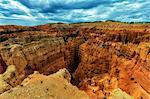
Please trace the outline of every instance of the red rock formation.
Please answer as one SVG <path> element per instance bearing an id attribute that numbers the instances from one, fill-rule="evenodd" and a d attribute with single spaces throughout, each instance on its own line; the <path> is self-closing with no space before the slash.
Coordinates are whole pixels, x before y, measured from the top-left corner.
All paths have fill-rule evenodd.
<path id="1" fill-rule="evenodd" d="M 134 45 L 130 43 L 126 44 L 111 42 L 105 42 L 98 40 L 89 40 L 89 41 L 85 43 L 80 46 L 81 60 L 81 62 L 76 71 L 75 75 L 76 79 L 80 81 L 80 85 L 81 89 L 85 90 L 91 95 L 97 97 L 99 97 L 99 95 L 108 96 L 112 90 L 116 88 L 120 88 L 124 91 L 133 96 L 136 98 L 140 98 L 141 97 L 145 98 L 149 97 L 149 94 L 148 94 L 150 90 L 149 86 L 150 80 L 149 78 L 150 72 L 148 64 L 149 59 L 147 56 L 149 53 L 149 46 L 148 48 L 149 43 L 144 42 L 139 44 L 140 45 Z M 107 74 L 106 79 L 104 74 Z M 88 86 L 92 86 L 93 85 L 93 88 Z M 90 84 L 90 81 L 94 81 L 92 82 Z M 92 90 L 97 90 L 93 92 Z M 92 89 L 94 88 L 96 88 L 97 89 Z"/>
<path id="2" fill-rule="evenodd" d="M 15 65 L 16 67 L 16 76 L 18 80 L 17 82 L 23 81 L 22 80 L 22 79 L 33 72 L 33 71 L 37 70 L 41 73 L 46 74 L 50 74 L 55 72 L 62 68 L 64 68 L 66 67 L 64 59 L 64 42 L 62 38 L 43 38 L 38 41 L 26 42 L 23 41 L 23 38 L 22 40 L 18 39 L 18 44 L 14 44 L 12 43 L 14 42 L 4 44 L 4 45 L 0 50 L 0 52 L 3 58 L 7 65 Z M 17 42 L 17 38 L 16 41 L 15 43 Z M 12 45 L 9 45 L 10 44 Z"/>
<path id="3" fill-rule="evenodd" d="M 0 65 L 3 68 L 1 64 L 5 63 L 9 66 L 10 65 L 15 65 L 16 69 L 15 74 L 12 74 L 8 81 L 10 85 L 14 86 L 20 83 L 25 78 L 34 71 L 39 71 L 39 72 L 47 75 L 55 72 L 64 67 L 68 69 L 72 73 L 73 83 L 78 84 L 79 88 L 87 92 L 92 99 L 108 97 L 114 89 L 119 88 L 122 90 L 138 99 L 143 98 L 148 99 L 149 97 L 150 89 L 149 85 L 150 81 L 150 53 L 150 49 L 149 45 L 150 37 L 150 24 L 128 24 L 116 22 L 95 22 L 93 23 L 88 23 L 66 24 L 49 24 L 31 27 L 17 26 L 0 26 L 0 53 L 2 57 Z M 2 69 L 3 73 L 5 70 Z"/>

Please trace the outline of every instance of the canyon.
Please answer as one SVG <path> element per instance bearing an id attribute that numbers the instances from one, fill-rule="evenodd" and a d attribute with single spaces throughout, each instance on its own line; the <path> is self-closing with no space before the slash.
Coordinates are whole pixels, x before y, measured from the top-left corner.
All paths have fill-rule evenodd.
<path id="1" fill-rule="evenodd" d="M 60 97 L 63 99 L 132 99 L 150 99 L 150 65 L 150 24 L 148 23 L 143 24 L 137 23 L 132 24 L 120 22 L 115 22 L 107 21 L 105 22 L 96 22 L 76 23 L 72 24 L 62 23 L 48 24 L 36 26 L 18 26 L 12 25 L 0 26 L 0 99 L 11 99 L 11 96 L 18 97 L 25 99 L 35 98 L 46 99 L 60 99 Z M 42 85 L 39 83 L 42 79 Z M 38 90 L 42 90 L 39 94 Z M 47 91 L 45 94 L 45 89 Z M 66 88 L 65 86 L 69 86 Z"/>

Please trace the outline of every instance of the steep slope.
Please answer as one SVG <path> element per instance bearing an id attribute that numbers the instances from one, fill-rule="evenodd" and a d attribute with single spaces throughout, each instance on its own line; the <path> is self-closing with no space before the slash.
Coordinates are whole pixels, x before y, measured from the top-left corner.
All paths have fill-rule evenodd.
<path id="1" fill-rule="evenodd" d="M 13 98 L 22 99 L 56 99 L 89 99 L 88 95 L 85 92 L 81 91 L 78 90 L 77 87 L 73 86 L 69 83 L 70 76 L 67 70 L 63 69 L 56 73 L 48 76 L 45 76 L 41 74 L 37 73 L 35 73 L 31 75 L 22 82 L 22 84 L 0 95 L 0 99 L 15 99 Z"/>
<path id="2" fill-rule="evenodd" d="M 10 86 L 1 92 L 5 91 L 22 83 L 22 81 L 35 71 L 37 71 L 41 74 L 48 75 L 54 73 L 63 68 L 67 68 L 71 75 L 71 83 L 78 86 L 80 89 L 85 91 L 92 99 L 103 98 L 109 98 L 111 94 L 114 97 L 119 94 L 123 99 L 122 95 L 127 97 L 129 96 L 123 93 L 126 93 L 130 95 L 136 99 L 142 98 L 146 99 L 150 98 L 150 89 L 149 85 L 150 81 L 150 69 L 149 65 L 150 61 L 149 57 L 150 49 L 150 24 L 130 24 L 118 22 L 111 22 L 109 21 L 105 22 L 82 23 L 68 24 L 61 23 L 53 24 L 49 24 L 31 27 L 23 26 L 0 26 L 0 68 L 1 78 L 6 80 L 1 80 Z M 9 66 L 15 66 L 15 71 L 8 77 L 3 77 L 9 68 Z"/>
<path id="3" fill-rule="evenodd" d="M 80 46 L 81 61 L 75 73 L 76 80 L 80 82 L 79 86 L 82 90 L 86 90 L 94 95 L 98 96 L 101 95 L 105 96 L 109 96 L 111 92 L 112 91 L 117 88 L 121 88 L 124 91 L 138 99 L 142 97 L 146 99 L 150 98 L 149 91 L 150 93 L 150 89 L 149 85 L 150 81 L 149 76 L 150 76 L 149 61 L 149 47 L 150 43 L 146 42 L 142 42 L 139 44 L 133 44 L 131 43 L 123 44 L 119 42 L 113 42 L 107 41 L 109 42 L 104 42 L 99 39 L 95 40 L 90 40 Z"/>
<path id="4" fill-rule="evenodd" d="M 63 55 L 64 49 L 64 42 L 62 38 L 44 38 L 38 39 L 40 38 L 34 38 L 34 40 L 30 41 L 28 41 L 28 39 L 24 38 L 20 38 L 18 39 L 13 39 L 13 41 L 9 40 L 11 41 L 8 40 L 8 42 L 3 42 L 7 44 L 5 44 L 0 47 L 0 54 L 2 55 L 3 59 L 7 65 L 14 65 L 16 68 L 16 72 L 14 76 L 15 76 L 16 81 L 12 81 L 14 82 L 10 84 L 13 86 L 14 86 L 18 84 L 28 75 L 32 73 L 36 70 L 38 70 L 40 73 L 47 74 L 53 73 L 57 71 L 62 68 L 64 68 L 66 67 L 64 59 L 64 53 Z M 10 81 L 11 83 L 11 80 Z"/>

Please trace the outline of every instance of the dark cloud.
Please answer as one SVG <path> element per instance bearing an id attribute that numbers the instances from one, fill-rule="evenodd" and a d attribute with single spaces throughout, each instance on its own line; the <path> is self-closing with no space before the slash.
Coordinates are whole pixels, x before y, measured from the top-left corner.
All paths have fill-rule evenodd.
<path id="1" fill-rule="evenodd" d="M 150 14 L 150 9 L 149 4 L 150 6 L 150 1 L 148 0 L 1 0 L 0 3 L 0 24 L 10 24 L 11 22 L 14 24 L 31 25 L 35 25 L 42 24 L 50 22 L 66 22 L 70 23 L 75 22 L 96 21 L 103 20 L 107 20 L 128 21 L 149 21 L 150 23 L 150 17 L 149 12 Z"/>
<path id="2" fill-rule="evenodd" d="M 4 14 L 5 16 L 9 16 L 14 14 L 21 15 L 25 15 L 26 13 L 22 11 L 21 11 L 18 9 L 11 9 L 1 8 L 0 6 L 0 12 Z"/>
<path id="3" fill-rule="evenodd" d="M 46 3 L 40 2 L 37 1 L 39 0 L 34 1 L 36 0 L 19 0 L 20 2 L 21 3 L 29 8 L 33 9 L 37 9 L 41 11 L 39 12 L 48 13 L 57 13 L 59 9 L 60 10 L 66 10 L 81 9 L 90 9 L 96 7 L 100 5 L 107 5 L 117 1 L 113 0 L 79 0 L 81 1 L 77 0 L 76 2 L 71 0 L 48 0 L 50 1 Z M 31 2 L 32 1 L 34 2 Z M 39 3 L 36 3 L 37 2 Z"/>

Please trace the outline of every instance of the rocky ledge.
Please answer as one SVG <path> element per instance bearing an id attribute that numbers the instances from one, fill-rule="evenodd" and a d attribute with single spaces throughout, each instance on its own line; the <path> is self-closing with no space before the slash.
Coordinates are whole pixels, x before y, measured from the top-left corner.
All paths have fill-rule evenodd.
<path id="1" fill-rule="evenodd" d="M 16 98 L 22 98 L 26 96 L 27 99 L 34 98 L 49 98 L 60 99 L 61 96 L 64 99 L 89 99 L 99 99 L 103 98 L 114 99 L 134 99 L 150 99 L 150 65 L 150 24 L 130 24 L 118 22 L 94 22 L 92 23 L 60 24 L 49 24 L 38 26 L 31 27 L 17 26 L 0 26 L 0 94 L 1 92 L 0 98 L 5 99 L 11 99 L 10 95 Z M 61 76 L 60 78 L 57 76 L 52 76 L 59 74 L 61 71 L 57 73 L 56 72 L 64 68 L 68 69 L 63 71 L 67 71 L 67 80 Z M 41 89 L 41 92 L 37 91 Z M 34 73 L 36 71 L 39 73 Z M 77 87 L 72 86 L 76 85 Z"/>

